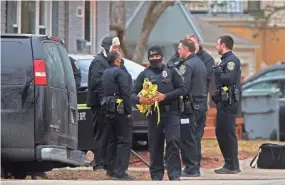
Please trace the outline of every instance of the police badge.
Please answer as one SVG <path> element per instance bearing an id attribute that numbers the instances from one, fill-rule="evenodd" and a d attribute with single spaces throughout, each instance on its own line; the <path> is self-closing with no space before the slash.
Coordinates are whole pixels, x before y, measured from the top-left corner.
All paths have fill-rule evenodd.
<path id="1" fill-rule="evenodd" d="M 167 73 L 168 72 L 164 71 L 163 70 L 162 75 L 165 79 L 167 77 Z"/>
<path id="2" fill-rule="evenodd" d="M 184 75 L 184 74 L 186 71 L 186 66 L 185 65 L 181 65 L 179 69 L 180 74 L 183 75 Z"/>

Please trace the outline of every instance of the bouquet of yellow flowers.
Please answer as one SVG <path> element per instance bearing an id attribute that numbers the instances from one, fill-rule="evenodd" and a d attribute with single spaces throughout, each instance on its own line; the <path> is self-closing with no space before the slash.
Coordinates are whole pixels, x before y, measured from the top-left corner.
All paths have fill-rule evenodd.
<path id="1" fill-rule="evenodd" d="M 144 81 L 143 85 L 143 89 L 141 91 L 138 95 L 140 97 L 144 97 L 150 99 L 152 99 L 156 97 L 158 93 L 158 88 L 157 84 L 152 84 L 152 82 L 150 82 L 148 78 L 145 78 Z M 157 120 L 157 124 L 159 124 L 160 120 L 160 113 L 158 101 L 155 101 L 154 103 L 150 105 L 142 104 L 137 104 L 137 106 L 140 111 L 140 113 L 146 113 L 146 118 L 151 111 L 152 111 L 151 108 L 154 104 L 154 110 L 158 111 L 157 112 L 157 116 L 158 116 Z"/>

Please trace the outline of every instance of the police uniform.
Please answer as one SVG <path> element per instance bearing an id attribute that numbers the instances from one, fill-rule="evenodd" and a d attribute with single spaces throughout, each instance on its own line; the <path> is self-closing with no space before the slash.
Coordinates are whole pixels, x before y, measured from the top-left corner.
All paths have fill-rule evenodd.
<path id="1" fill-rule="evenodd" d="M 157 112 L 154 111 L 147 117 L 148 121 L 148 143 L 150 155 L 150 173 L 152 180 L 162 180 L 164 175 L 164 142 L 166 138 L 166 153 L 165 155 L 166 167 L 168 174 L 169 180 L 179 180 L 181 175 L 181 165 L 179 151 L 180 128 L 179 117 L 178 98 L 185 94 L 185 87 L 181 75 L 173 68 L 166 67 L 162 62 L 162 58 L 155 61 L 150 61 L 150 66 L 140 73 L 135 82 L 134 95 L 134 102 L 139 105 L 139 97 L 136 95 L 142 90 L 144 79 L 147 78 L 158 85 L 158 91 L 166 95 L 165 99 L 159 103 L 160 113 L 160 122 L 157 126 Z M 157 46 L 153 46 L 148 51 L 148 56 L 157 55 L 163 56 L 161 49 Z M 155 67 L 153 62 L 161 65 Z"/>
<path id="2" fill-rule="evenodd" d="M 107 128 L 103 121 L 103 116 L 101 110 L 101 101 L 103 97 L 102 76 L 104 71 L 110 67 L 110 65 L 107 59 L 107 54 L 109 51 L 112 44 L 113 37 L 105 37 L 102 42 L 101 46 L 103 51 L 97 55 L 92 61 L 89 67 L 88 78 L 87 104 L 88 107 L 91 107 L 91 111 L 93 119 L 93 127 L 95 151 L 95 164 L 93 167 L 94 170 L 101 170 L 106 164 L 106 140 L 105 138 L 107 134 Z"/>
<path id="3" fill-rule="evenodd" d="M 179 63 L 181 59 L 180 60 L 180 56 L 177 50 L 175 53 L 170 59 L 167 63 L 168 66 L 171 67 L 175 65 L 177 65 L 175 66 L 179 65 Z"/>
<path id="4" fill-rule="evenodd" d="M 205 98 L 205 105 L 203 108 L 205 109 L 202 109 L 202 106 L 199 110 L 199 116 L 197 119 L 196 137 L 197 137 L 198 156 L 198 165 L 200 168 L 201 156 L 201 141 L 204 134 L 204 130 L 206 119 L 206 113 L 208 109 L 208 103 L 207 105 L 208 100 L 209 99 Z M 213 57 L 208 53 L 204 50 L 202 46 L 201 47 L 200 45 L 199 50 L 196 55 L 197 55 L 200 60 L 204 63 L 207 71 L 206 90 L 206 94 L 208 97 L 209 90 L 209 86 L 212 81 L 213 77 L 213 71 L 212 67 L 213 67 L 215 63 Z"/>
<path id="5" fill-rule="evenodd" d="M 214 171 L 217 173 L 236 173 L 240 172 L 238 157 L 238 145 L 235 126 L 236 126 L 235 117 L 237 113 L 239 105 L 240 97 L 240 79 L 241 77 L 240 60 L 230 51 L 224 54 L 223 54 L 221 58 L 222 62 L 216 67 L 214 71 L 215 83 L 217 89 L 217 93 L 212 97 L 217 106 L 216 129 L 216 135 L 225 163 L 223 167 Z"/>
<path id="6" fill-rule="evenodd" d="M 132 79 L 129 73 L 125 70 L 117 66 L 113 66 L 104 72 L 102 86 L 103 84 L 104 97 L 102 101 L 102 107 L 105 117 L 105 121 L 108 126 L 107 153 L 107 159 L 108 163 L 107 168 L 107 174 L 111 176 L 116 179 L 134 180 L 134 177 L 128 175 L 126 172 L 128 168 L 130 156 L 132 141 L 132 131 L 133 125 L 132 118 L 126 116 L 132 114 L 131 99 L 131 89 Z"/>
<path id="7" fill-rule="evenodd" d="M 202 61 L 193 53 L 188 56 L 185 61 L 181 61 L 175 66 L 183 77 L 186 88 L 186 94 L 183 98 L 184 102 L 184 111 L 180 114 L 181 130 L 181 142 L 180 146 L 182 158 L 182 160 L 185 165 L 185 167 L 182 173 L 183 176 L 200 176 L 200 166 L 199 166 L 197 138 L 196 134 L 197 130 L 197 119 L 200 117 L 199 112 L 205 110 L 206 88 L 206 74 L 207 76 L 206 68 Z"/>

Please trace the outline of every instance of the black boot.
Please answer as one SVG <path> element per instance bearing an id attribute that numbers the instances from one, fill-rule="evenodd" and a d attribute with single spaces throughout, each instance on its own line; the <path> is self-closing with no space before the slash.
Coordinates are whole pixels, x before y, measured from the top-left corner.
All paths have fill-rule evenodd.
<path id="1" fill-rule="evenodd" d="M 133 176 L 127 174 L 125 174 L 121 176 L 114 175 L 112 179 L 115 180 L 123 180 L 130 181 L 135 180 L 135 178 L 137 177 Z"/>
<path id="2" fill-rule="evenodd" d="M 235 174 L 239 173 L 240 170 L 232 170 L 225 167 L 223 167 L 221 168 L 216 169 L 213 171 L 217 174 Z"/>

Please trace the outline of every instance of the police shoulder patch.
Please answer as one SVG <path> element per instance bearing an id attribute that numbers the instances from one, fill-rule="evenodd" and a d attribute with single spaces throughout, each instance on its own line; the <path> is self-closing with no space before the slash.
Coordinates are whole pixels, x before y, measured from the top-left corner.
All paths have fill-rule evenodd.
<path id="1" fill-rule="evenodd" d="M 230 72 L 231 71 L 235 68 L 235 63 L 233 61 L 229 61 L 227 64 L 227 68 Z"/>
<path id="2" fill-rule="evenodd" d="M 181 75 L 185 75 L 184 74 L 186 71 L 186 65 L 182 65 L 179 67 L 179 71 Z"/>

